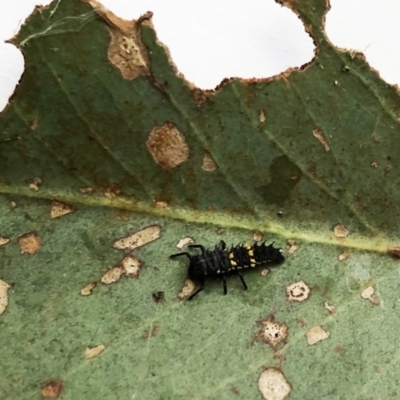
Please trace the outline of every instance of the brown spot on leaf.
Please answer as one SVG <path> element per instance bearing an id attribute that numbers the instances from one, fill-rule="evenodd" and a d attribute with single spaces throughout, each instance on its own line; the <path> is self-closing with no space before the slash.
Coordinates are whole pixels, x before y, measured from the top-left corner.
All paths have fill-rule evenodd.
<path id="1" fill-rule="evenodd" d="M 239 395 L 240 393 L 239 389 L 236 387 L 232 387 L 231 390 L 232 393 L 236 395 Z"/>
<path id="2" fill-rule="evenodd" d="M 194 243 L 193 239 L 191 237 L 188 237 L 181 239 L 178 243 L 176 247 L 180 249 L 181 249 L 185 246 L 189 244 L 190 244 Z"/>
<path id="3" fill-rule="evenodd" d="M 32 183 L 29 184 L 29 188 L 32 190 L 37 191 L 39 191 L 39 187 L 42 183 L 42 181 L 39 177 L 35 177 L 32 182 Z"/>
<path id="4" fill-rule="evenodd" d="M 141 40 L 140 26 L 144 21 L 149 20 L 152 16 L 151 11 L 145 14 L 137 20 L 128 21 L 118 17 L 95 0 L 87 0 L 98 14 L 106 23 L 111 36 L 111 40 L 108 49 L 108 58 L 111 64 L 118 68 L 124 79 L 132 80 L 140 76 L 150 75 L 149 66 L 149 61 L 147 51 Z"/>
<path id="5" fill-rule="evenodd" d="M 160 200 L 158 201 L 153 201 L 153 202 L 155 206 L 155 207 L 160 208 L 166 208 L 168 207 L 168 203 L 166 201 L 162 201 Z"/>
<path id="6" fill-rule="evenodd" d="M 140 268 L 142 267 L 143 263 L 134 256 L 127 256 L 117 265 L 106 272 L 101 278 L 101 282 L 105 284 L 109 284 L 114 283 L 120 280 L 120 278 L 124 275 L 129 278 L 133 277 L 137 278 L 139 274 Z"/>
<path id="7" fill-rule="evenodd" d="M 306 332 L 306 335 L 307 341 L 309 345 L 313 345 L 319 342 L 326 339 L 330 336 L 330 332 L 325 331 L 321 326 L 315 326 Z"/>
<path id="8" fill-rule="evenodd" d="M 338 257 L 339 261 L 343 261 L 347 259 L 348 259 L 350 254 L 346 251 L 343 251 Z"/>
<path id="9" fill-rule="evenodd" d="M 335 306 L 331 305 L 327 302 L 326 301 L 324 305 L 325 309 L 326 309 L 330 312 L 332 313 L 336 313 L 337 312 L 337 308 Z"/>
<path id="10" fill-rule="evenodd" d="M 93 193 L 93 189 L 89 187 L 82 187 L 84 188 L 80 188 L 80 192 L 83 194 L 91 194 Z"/>
<path id="11" fill-rule="evenodd" d="M 292 390 L 290 384 L 286 380 L 282 372 L 274 368 L 269 368 L 263 371 L 258 381 L 258 388 L 262 395 L 265 400 L 283 400 L 287 399 L 290 394 Z"/>
<path id="12" fill-rule="evenodd" d="M 261 272 L 261 275 L 265 277 L 266 276 L 268 275 L 269 271 L 266 267 L 265 270 L 264 268 Z"/>
<path id="13" fill-rule="evenodd" d="M 154 160 L 156 162 L 166 169 L 170 169 L 175 167 L 188 159 L 190 152 L 189 147 L 183 135 L 176 127 L 173 123 L 168 122 L 160 127 L 156 125 L 150 133 L 146 145 Z"/>
<path id="14" fill-rule="evenodd" d="M 10 241 L 10 239 L 5 237 L 0 236 L 0 247 L 5 245 L 9 243 Z"/>
<path id="15" fill-rule="evenodd" d="M 96 282 L 93 282 L 88 284 L 83 288 L 81 289 L 80 294 L 83 296 L 88 296 L 92 294 L 92 290 L 96 287 Z"/>
<path id="16" fill-rule="evenodd" d="M 86 359 L 90 359 L 96 357 L 104 351 L 105 347 L 104 345 L 100 345 L 92 348 L 87 347 L 85 350 L 84 356 Z"/>
<path id="17" fill-rule="evenodd" d="M 319 128 L 313 130 L 313 134 L 320 142 L 324 148 L 326 153 L 330 151 L 330 149 L 329 143 L 323 131 Z"/>
<path id="18" fill-rule="evenodd" d="M 120 187 L 117 185 L 111 185 L 107 187 L 106 187 L 104 191 L 104 195 L 109 198 L 112 199 L 114 199 L 118 197 L 121 193 L 122 192 Z"/>
<path id="19" fill-rule="evenodd" d="M 140 270 L 144 263 L 140 261 L 140 260 L 133 256 L 126 256 L 120 263 L 120 265 L 123 269 L 126 277 L 132 277 L 137 278 L 139 275 Z"/>
<path id="20" fill-rule="evenodd" d="M 343 224 L 337 224 L 334 228 L 333 230 L 335 237 L 340 239 L 345 238 L 349 235 L 349 231 L 347 230 Z"/>
<path id="21" fill-rule="evenodd" d="M 63 381 L 59 379 L 55 379 L 45 384 L 41 387 L 41 393 L 43 397 L 50 398 L 58 398 L 60 395 L 63 388 Z"/>
<path id="22" fill-rule="evenodd" d="M 297 244 L 296 244 L 294 240 L 289 240 L 291 239 L 287 240 L 287 244 L 289 247 L 288 254 L 290 255 L 297 251 L 298 250 L 300 246 Z"/>
<path id="23" fill-rule="evenodd" d="M 6 282 L 0 279 L 0 315 L 3 314 L 6 309 L 8 305 L 8 290 L 11 286 Z"/>
<path id="24" fill-rule="evenodd" d="M 21 254 L 26 254 L 33 255 L 37 253 L 40 249 L 41 245 L 41 240 L 39 236 L 36 232 L 29 232 L 27 233 L 22 235 L 18 238 L 18 242 L 20 246 L 21 252 Z"/>
<path id="25" fill-rule="evenodd" d="M 52 204 L 51 213 L 50 211 L 51 217 L 52 219 L 60 217 L 73 212 L 76 210 L 74 208 L 64 203 L 57 201 L 53 201 Z"/>
<path id="26" fill-rule="evenodd" d="M 178 298 L 181 300 L 188 298 L 195 290 L 196 288 L 195 284 L 192 280 L 188 279 L 187 279 L 184 284 L 184 285 L 181 290 L 182 291 L 178 294 Z"/>
<path id="27" fill-rule="evenodd" d="M 116 282 L 120 280 L 121 276 L 124 275 L 124 269 L 119 265 L 115 267 L 114 267 L 109 270 L 102 276 L 101 281 L 103 283 L 108 285 Z"/>
<path id="28" fill-rule="evenodd" d="M 261 326 L 260 332 L 256 335 L 255 339 L 261 339 L 265 342 L 273 346 L 274 347 L 278 344 L 286 339 L 288 334 L 288 327 L 284 324 L 280 324 L 274 321 L 274 317 L 271 315 L 267 320 L 257 321 Z"/>
<path id="29" fill-rule="evenodd" d="M 303 281 L 299 281 L 287 286 L 286 289 L 287 294 L 289 302 L 290 301 L 296 301 L 301 302 L 305 300 L 309 297 L 310 289 L 308 285 Z"/>
<path id="30" fill-rule="evenodd" d="M 306 324 L 304 320 L 300 318 L 296 318 L 296 321 L 299 326 L 303 328 L 305 325 L 306 327 Z"/>
<path id="31" fill-rule="evenodd" d="M 364 300 L 369 300 L 372 304 L 377 305 L 381 304 L 380 303 L 380 301 L 379 297 L 376 296 L 374 288 L 372 286 L 368 286 L 367 288 L 362 291 L 361 296 Z"/>
<path id="32" fill-rule="evenodd" d="M 31 129 L 31 130 L 35 131 L 38 127 L 39 125 L 38 118 L 35 118 L 31 123 L 30 127 Z"/>
<path id="33" fill-rule="evenodd" d="M 262 124 L 263 123 L 267 120 L 266 119 L 264 110 L 261 110 L 259 114 L 259 120 Z"/>
<path id="34" fill-rule="evenodd" d="M 213 172 L 214 171 L 218 168 L 217 165 L 209 152 L 205 152 L 203 160 L 203 163 L 201 168 L 205 171 L 209 172 Z"/>
<path id="35" fill-rule="evenodd" d="M 117 249 L 126 249 L 133 250 L 137 248 L 145 245 L 159 238 L 160 236 L 161 229 L 159 225 L 153 225 L 139 231 L 129 235 L 114 242 L 113 247 Z"/>
<path id="36" fill-rule="evenodd" d="M 336 347 L 335 345 L 334 352 L 337 353 L 341 353 L 343 351 L 343 347 L 341 345 L 337 345 Z"/>
<path id="37" fill-rule="evenodd" d="M 156 325 L 150 330 L 145 330 L 142 335 L 142 339 L 147 339 L 156 335 L 160 332 L 160 326 Z"/>
<path id="38" fill-rule="evenodd" d="M 387 249 L 387 254 L 391 256 L 396 259 L 400 259 L 400 246 L 395 246 Z"/>
<path id="39" fill-rule="evenodd" d="M 201 107 L 207 102 L 208 98 L 208 93 L 212 93 L 214 91 L 207 91 L 197 88 L 193 87 L 191 91 L 192 96 L 196 104 L 197 108 L 199 108 Z"/>
<path id="40" fill-rule="evenodd" d="M 253 233 L 253 240 L 257 242 L 261 241 L 263 237 L 262 233 L 258 230 L 255 230 Z"/>

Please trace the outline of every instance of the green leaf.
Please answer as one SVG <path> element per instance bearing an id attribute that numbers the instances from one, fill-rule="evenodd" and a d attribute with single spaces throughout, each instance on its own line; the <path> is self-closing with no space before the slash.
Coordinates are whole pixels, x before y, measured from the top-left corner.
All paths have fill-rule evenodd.
<path id="1" fill-rule="evenodd" d="M 106 11 L 77 0 L 61 0 L 35 12 L 13 41 L 25 53 L 25 72 L 9 106 L 0 116 L 0 236 L 12 239 L 0 247 L 0 279 L 10 285 L 7 308 L 0 319 L 3 350 L 0 368 L 2 398 L 41 398 L 40 387 L 55 378 L 63 381 L 62 399 L 92 398 L 202 399 L 259 398 L 257 380 L 266 368 L 280 369 L 291 388 L 291 398 L 390 398 L 398 375 L 396 337 L 400 322 L 396 310 L 399 289 L 397 266 L 385 253 L 398 243 L 399 209 L 399 95 L 370 69 L 363 57 L 336 49 L 326 40 L 322 22 L 328 6 L 321 0 L 290 3 L 317 44 L 316 58 L 308 65 L 270 79 L 256 81 L 228 80 L 213 92 L 204 92 L 191 86 L 177 73 L 165 49 L 157 40 L 148 15 L 136 22 L 123 22 Z M 220 282 L 207 281 L 205 290 L 189 303 L 177 299 L 186 277 L 186 262 L 169 260 L 181 238 L 190 237 L 210 248 L 223 239 L 230 245 L 250 240 L 255 229 L 264 232 L 264 238 L 283 247 L 289 238 L 301 245 L 292 255 L 285 246 L 286 262 L 263 277 L 257 269 L 244 275 L 250 290 L 244 291 L 236 277 L 228 277 L 228 296 L 223 296 Z M 145 263 L 138 279 L 123 277 L 117 284 L 101 285 L 101 276 L 127 255 L 112 247 L 113 241 L 151 225 L 161 226 L 161 238 L 132 252 Z M 259 321 L 270 317 L 289 328 L 287 339 L 274 348 L 261 341 Z M 286 286 L 302 280 L 312 289 L 308 299 L 300 303 L 288 301 Z M 18 238 L 32 231 L 41 239 L 37 254 L 21 254 Z M 51 200 L 73 205 L 76 211 L 55 219 L 50 218 Z M 318 325 L 331 336 L 313 345 L 307 344 L 306 333 Z M 104 352 L 92 359 L 84 359 L 85 347 L 105 346 Z M 332 229 L 340 224 L 350 233 L 347 238 L 337 238 Z M 81 296 L 80 289 L 92 282 L 98 283 L 89 297 Z M 163 290 L 165 302 L 155 302 L 151 294 Z M 360 295 L 371 286 L 376 293 L 365 299 Z M 340 262 L 338 257 L 346 249 L 350 258 Z M 336 306 L 336 313 L 326 309 L 324 303 Z"/>

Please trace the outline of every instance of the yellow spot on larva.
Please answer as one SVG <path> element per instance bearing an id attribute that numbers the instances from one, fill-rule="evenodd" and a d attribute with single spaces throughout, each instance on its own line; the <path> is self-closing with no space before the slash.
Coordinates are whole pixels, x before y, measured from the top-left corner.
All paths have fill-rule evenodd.
<path id="1" fill-rule="evenodd" d="M 231 266 L 237 266 L 237 263 L 233 260 L 230 261 Z"/>
<path id="2" fill-rule="evenodd" d="M 249 257 L 253 257 L 254 256 L 254 252 L 251 248 L 251 250 L 248 250 L 248 253 Z"/>
<path id="3" fill-rule="evenodd" d="M 256 265 L 256 260 L 251 258 L 250 259 L 250 265 L 251 267 L 255 267 Z"/>
<path id="4" fill-rule="evenodd" d="M 234 254 L 232 251 L 230 254 L 229 252 L 229 257 L 230 259 L 234 259 Z"/>
<path id="5" fill-rule="evenodd" d="M 251 249 L 251 245 L 249 243 L 245 243 L 245 246 L 244 247 L 249 250 Z"/>

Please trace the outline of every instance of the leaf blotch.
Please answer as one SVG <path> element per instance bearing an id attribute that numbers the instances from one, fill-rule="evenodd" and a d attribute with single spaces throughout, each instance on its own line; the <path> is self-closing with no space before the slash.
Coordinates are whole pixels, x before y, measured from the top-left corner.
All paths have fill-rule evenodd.
<path id="1" fill-rule="evenodd" d="M 76 210 L 72 207 L 64 203 L 57 201 L 53 201 L 51 210 L 50 214 L 52 219 L 61 217 L 62 216 L 66 215 L 75 211 Z"/>
<path id="2" fill-rule="evenodd" d="M 100 345 L 92 348 L 87 347 L 85 350 L 84 356 L 86 359 L 90 359 L 96 357 L 104 351 L 105 347 L 104 345 Z"/>
<path id="3" fill-rule="evenodd" d="M 110 63 L 119 69 L 123 79 L 132 80 L 142 76 L 150 75 L 149 62 L 147 51 L 141 40 L 140 30 L 140 26 L 143 21 L 151 18 L 153 13 L 147 13 L 137 20 L 128 21 L 118 17 L 95 0 L 88 1 L 99 15 L 106 23 L 111 36 L 111 40 L 109 45 L 107 54 Z"/>
<path id="4" fill-rule="evenodd" d="M 0 236 L 0 247 L 5 245 L 9 243 L 10 241 L 10 239 L 9 238 Z"/>
<path id="5" fill-rule="evenodd" d="M 326 339 L 330 336 L 330 332 L 325 331 L 321 326 L 315 326 L 306 332 L 306 336 L 307 342 L 309 345 L 313 345 L 321 341 Z"/>
<path id="6" fill-rule="evenodd" d="M 93 282 L 88 284 L 83 288 L 81 289 L 80 294 L 83 296 L 87 296 L 91 295 L 93 290 L 96 286 L 96 282 Z"/>
<path id="7" fill-rule="evenodd" d="M 281 205 L 290 197 L 290 193 L 300 181 L 302 174 L 301 170 L 286 156 L 282 156 L 275 159 L 270 166 L 270 173 L 271 181 L 265 186 L 260 188 L 260 192 L 267 203 Z M 296 180 L 292 178 L 296 176 Z"/>
<path id="8" fill-rule="evenodd" d="M 190 152 L 189 147 L 183 135 L 176 127 L 173 123 L 168 122 L 162 126 L 157 126 L 150 132 L 149 137 L 146 143 L 147 147 L 155 162 L 159 164 L 165 169 L 169 169 L 173 168 L 187 160 L 189 158 Z"/>
<path id="9" fill-rule="evenodd" d="M 47 383 L 41 387 L 41 393 L 43 397 L 48 398 L 58 398 L 60 395 L 63 388 L 63 381 L 59 379 L 54 380 Z"/>
<path id="10" fill-rule="evenodd" d="M 288 327 L 284 324 L 280 324 L 274 321 L 274 317 L 270 316 L 267 320 L 263 320 L 258 322 L 261 326 L 260 330 L 256 335 L 255 339 L 262 339 L 264 342 L 269 344 L 274 347 L 278 345 L 282 341 L 286 340 L 288 333 Z"/>
<path id="11" fill-rule="evenodd" d="M 361 296 L 364 300 L 369 300 L 372 304 L 377 305 L 381 304 L 380 303 L 380 301 L 379 297 L 376 296 L 374 288 L 372 286 L 368 286 L 367 288 L 362 291 Z"/>
<path id="12" fill-rule="evenodd" d="M 41 244 L 41 240 L 39 236 L 36 232 L 29 232 L 27 233 L 22 235 L 18 238 L 18 242 L 20 246 L 21 252 L 21 254 L 25 254 L 34 255 L 40 250 Z"/>
<path id="13" fill-rule="evenodd" d="M 0 315 L 3 314 L 6 309 L 8 305 L 8 290 L 11 286 L 6 282 L 0 279 Z"/>
<path id="14" fill-rule="evenodd" d="M 131 251 L 137 248 L 145 245 L 159 238 L 161 230 L 160 226 L 156 225 L 152 225 L 139 231 L 129 235 L 114 242 L 113 247 L 122 250 L 127 249 Z"/>
<path id="15" fill-rule="evenodd" d="M 329 142 L 328 141 L 323 131 L 319 128 L 313 130 L 313 136 L 318 139 L 321 144 L 326 152 L 329 152 L 330 150 Z"/>
<path id="16" fill-rule="evenodd" d="M 203 160 L 202 169 L 207 172 L 212 172 L 216 170 L 218 168 L 217 165 L 212 157 L 210 153 L 206 152 L 204 155 Z"/>
<path id="17" fill-rule="evenodd" d="M 283 374 L 278 369 L 272 368 L 267 368 L 261 375 L 258 381 L 258 387 L 264 399 L 269 400 L 283 400 L 287 399 L 292 389 L 290 385 L 286 380 Z"/>
<path id="18" fill-rule="evenodd" d="M 301 302 L 305 300 L 309 297 L 310 291 L 310 289 L 308 285 L 303 281 L 299 281 L 287 286 L 286 289 L 287 294 L 289 302 L 290 301 L 294 301 Z"/>
<path id="19" fill-rule="evenodd" d="M 349 232 L 343 224 L 338 224 L 334 227 L 333 232 L 335 237 L 341 239 L 342 239 L 346 238 L 349 234 Z"/>

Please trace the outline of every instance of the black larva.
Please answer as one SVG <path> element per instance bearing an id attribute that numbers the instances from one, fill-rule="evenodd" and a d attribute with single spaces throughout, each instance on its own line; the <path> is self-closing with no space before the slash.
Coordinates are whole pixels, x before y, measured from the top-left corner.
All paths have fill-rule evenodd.
<path id="1" fill-rule="evenodd" d="M 247 290 L 247 286 L 241 274 L 241 270 L 267 264 L 279 264 L 284 261 L 284 257 L 280 248 L 274 248 L 272 243 L 267 246 L 264 242 L 260 244 L 254 243 L 253 245 L 247 244 L 227 248 L 225 242 L 221 241 L 220 245 L 216 245 L 214 250 L 210 250 L 201 245 L 189 245 L 188 248 L 200 249 L 201 254 L 191 254 L 188 252 L 183 252 L 171 255 L 170 258 L 182 256 L 187 256 L 190 261 L 188 269 L 188 278 L 199 281 L 200 285 L 198 289 L 189 296 L 188 300 L 190 300 L 201 291 L 204 289 L 205 278 L 220 278 L 223 282 L 224 295 L 227 295 L 227 288 L 224 276 L 229 274 L 233 274 L 239 276 L 245 290 Z"/>

